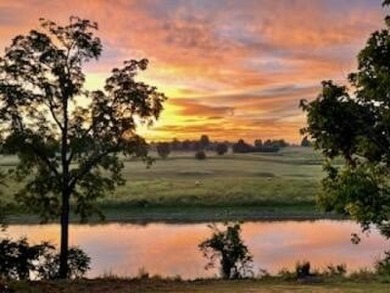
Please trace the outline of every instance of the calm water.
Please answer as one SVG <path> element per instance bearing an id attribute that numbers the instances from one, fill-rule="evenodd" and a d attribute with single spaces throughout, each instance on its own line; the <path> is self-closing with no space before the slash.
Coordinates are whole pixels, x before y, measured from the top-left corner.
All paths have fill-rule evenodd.
<path id="1" fill-rule="evenodd" d="M 214 276 L 217 272 L 203 270 L 206 262 L 197 248 L 198 243 L 210 235 L 210 230 L 206 224 L 163 224 L 157 223 L 144 226 L 132 224 L 72 225 L 70 229 L 70 240 L 73 245 L 78 245 L 92 257 L 92 269 L 89 273 L 88 277 L 94 277 L 106 274 L 114 274 L 124 276 L 136 276 L 141 266 L 151 274 L 158 274 L 164 276 L 172 276 L 179 275 L 186 279 L 190 278 Z M 368 236 L 362 236 L 362 241 L 358 246 L 350 243 L 350 233 L 359 232 L 359 227 L 351 221 L 340 221 L 323 220 L 314 222 L 310 221 L 250 222 L 243 224 L 243 236 L 254 257 L 256 271 L 261 268 L 274 274 L 284 267 L 293 268 L 297 260 L 310 260 L 315 267 L 322 267 L 328 264 L 335 264 L 346 263 L 349 270 L 364 267 L 370 267 L 386 248 L 390 249 L 390 243 L 385 241 L 375 230 Z M 35 242 L 47 240 L 58 244 L 59 225 L 11 225 L 5 234 L 12 237 L 26 236 Z"/>

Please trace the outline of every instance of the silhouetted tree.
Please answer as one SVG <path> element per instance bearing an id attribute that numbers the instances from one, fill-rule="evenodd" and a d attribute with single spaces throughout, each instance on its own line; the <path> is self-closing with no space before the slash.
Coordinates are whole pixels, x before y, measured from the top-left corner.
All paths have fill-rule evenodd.
<path id="1" fill-rule="evenodd" d="M 209 225 L 213 233 L 211 237 L 200 243 L 198 247 L 203 253 L 203 255 L 209 259 L 209 263 L 207 264 L 206 269 L 215 266 L 215 262 L 219 260 L 222 277 L 225 279 L 235 279 L 247 276 L 249 272 L 252 273 L 251 266 L 253 258 L 248 249 L 241 238 L 241 226 L 237 223 L 232 224 L 225 224 L 226 230 L 221 230 L 215 225 Z"/>
<path id="2" fill-rule="evenodd" d="M 171 150 L 177 151 L 180 150 L 180 146 L 181 144 L 179 140 L 175 138 L 174 138 L 171 143 Z"/>
<path id="3" fill-rule="evenodd" d="M 227 144 L 223 143 L 218 143 L 216 146 L 216 151 L 218 155 L 222 155 L 226 153 L 228 151 L 228 147 Z"/>
<path id="4" fill-rule="evenodd" d="M 161 142 L 156 145 L 156 149 L 159 156 L 164 159 L 168 157 L 171 151 L 170 146 L 170 144 L 166 142 Z"/>
<path id="5" fill-rule="evenodd" d="M 329 159 L 341 156 L 345 161 L 344 166 L 335 165 L 329 160 L 325 169 L 327 176 L 322 182 L 323 191 L 320 195 L 319 200 L 320 205 L 327 211 L 334 211 L 348 215 L 359 222 L 364 230 L 369 229 L 371 224 L 376 224 L 386 236 L 390 236 L 390 185 L 389 181 L 390 171 L 390 64 L 389 60 L 390 52 L 390 17 L 386 16 L 386 29 L 374 32 L 370 37 L 365 47 L 358 55 L 358 71 L 349 75 L 350 89 L 344 86 L 337 85 L 332 81 L 324 81 L 319 96 L 313 102 L 301 101 L 301 106 L 307 114 L 307 127 L 301 130 L 312 137 L 315 148 L 320 150 Z M 390 1 L 384 1 L 382 5 L 389 5 Z"/>
<path id="6" fill-rule="evenodd" d="M 261 139 L 257 139 L 254 141 L 254 145 L 257 149 L 258 148 L 262 147 L 263 144 Z"/>
<path id="7" fill-rule="evenodd" d="M 188 140 L 184 140 L 182 143 L 182 150 L 185 151 L 189 151 L 191 147 L 191 142 Z"/>
<path id="8" fill-rule="evenodd" d="M 70 204 L 74 206 L 73 211 L 84 220 L 97 211 L 93 203 L 98 198 L 114 190 L 117 185 L 125 183 L 120 174 L 124 164 L 118 155 L 141 157 L 150 163 L 147 154 L 147 145 L 144 139 L 136 134 L 135 115 L 142 123 L 151 124 L 159 116 L 165 96 L 149 85 L 134 80 L 138 70 L 146 70 L 148 62 L 146 59 L 125 61 L 123 67 L 113 69 L 111 76 L 106 79 L 104 90 L 86 91 L 84 88 L 85 76 L 82 70 L 83 65 L 92 59 L 98 59 L 102 51 L 101 40 L 93 35 L 98 24 L 72 16 L 68 25 L 60 26 L 51 21 L 41 19 L 41 28 L 16 37 L 0 59 L 0 132 L 5 135 L 5 148 L 18 154 L 19 162 L 15 173 L 18 180 L 25 179 L 23 188 L 16 194 L 17 200 L 40 215 L 44 221 L 60 219 L 61 227 L 61 239 L 59 277 L 66 278 L 68 273 L 68 233 Z"/>
<path id="9" fill-rule="evenodd" d="M 210 141 L 208 136 L 206 135 L 202 135 L 200 138 L 199 142 L 200 146 L 201 149 L 206 150 L 207 150 L 210 144 Z"/>
<path id="10" fill-rule="evenodd" d="M 247 153 L 253 151 L 253 147 L 245 142 L 243 139 L 239 139 L 238 142 L 232 145 L 232 151 L 235 153 Z"/>
<path id="11" fill-rule="evenodd" d="M 201 149 L 199 141 L 192 141 L 191 146 L 191 150 L 196 151 L 200 149 Z"/>
<path id="12" fill-rule="evenodd" d="M 283 139 L 273 140 L 267 139 L 263 144 L 263 146 L 270 147 L 280 148 L 287 147 L 288 145 L 288 143 Z"/>

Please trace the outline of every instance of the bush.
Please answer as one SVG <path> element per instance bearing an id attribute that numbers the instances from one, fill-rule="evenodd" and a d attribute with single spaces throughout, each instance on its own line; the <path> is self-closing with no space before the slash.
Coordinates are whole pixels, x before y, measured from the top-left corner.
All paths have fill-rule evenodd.
<path id="1" fill-rule="evenodd" d="M 339 265 L 328 265 L 323 273 L 325 275 L 331 277 L 342 277 L 346 275 L 347 269 L 345 264 L 341 264 Z"/>
<path id="2" fill-rule="evenodd" d="M 71 247 L 68 252 L 68 274 L 69 279 L 79 279 L 84 277 L 85 273 L 90 269 L 90 265 L 91 259 L 84 251 L 77 247 Z M 44 260 L 39 268 L 38 273 L 39 278 L 44 279 L 55 279 L 59 278 L 58 271 L 59 273 L 60 259 L 60 255 L 53 249 L 44 255 Z"/>
<path id="3" fill-rule="evenodd" d="M 47 242 L 43 242 L 37 245 L 30 245 L 25 237 L 15 241 L 8 239 L 4 239 L 0 241 L 0 279 L 30 280 L 33 275 L 35 279 L 53 279 L 58 278 L 59 264 L 59 253 L 56 251 L 54 246 Z M 82 278 L 90 268 L 90 258 L 80 249 L 76 247 L 71 247 L 69 251 L 68 263 L 69 267 L 69 278 Z"/>
<path id="4" fill-rule="evenodd" d="M 205 151 L 201 150 L 197 151 L 195 154 L 195 158 L 198 160 L 204 160 L 206 159 L 206 155 Z"/>
<path id="5" fill-rule="evenodd" d="M 222 155 L 226 153 L 228 151 L 228 147 L 227 144 L 223 143 L 218 143 L 216 146 L 216 151 L 218 155 Z"/>
<path id="6" fill-rule="evenodd" d="M 169 155 L 171 151 L 170 144 L 166 142 L 162 142 L 157 144 L 156 149 L 158 154 L 161 158 L 166 159 Z"/>
<path id="7" fill-rule="evenodd" d="M 16 242 L 9 239 L 4 239 L 0 241 L 0 278 L 20 280 L 26 280 L 30 279 L 30 273 L 38 273 L 40 268 L 40 262 L 50 250 L 55 248 L 48 243 L 46 241 L 39 245 L 29 245 L 26 238 L 22 238 Z"/>
<path id="8" fill-rule="evenodd" d="M 295 270 L 296 274 L 296 278 L 298 279 L 302 279 L 312 275 L 310 271 L 311 267 L 311 266 L 310 262 L 306 261 L 301 262 L 297 262 L 296 265 Z"/>
<path id="9" fill-rule="evenodd" d="M 356 281 L 372 281 L 377 279 L 377 276 L 375 272 L 367 268 L 362 268 L 357 271 L 352 272 L 349 276 L 349 279 Z"/>
<path id="10" fill-rule="evenodd" d="M 214 267 L 217 260 L 219 261 L 220 265 L 221 274 L 224 279 L 235 279 L 245 277 L 249 274 L 253 275 L 252 268 L 252 264 L 253 258 L 248 249 L 241 238 L 240 231 L 241 233 L 241 226 L 237 223 L 230 224 L 225 224 L 226 230 L 221 230 L 215 225 L 209 225 L 213 232 L 212 236 L 199 244 L 199 248 L 203 253 L 204 256 L 209 259 L 209 263 L 207 264 L 206 269 Z"/>
<path id="11" fill-rule="evenodd" d="M 390 251 L 385 251 L 385 257 L 375 263 L 375 269 L 377 274 L 381 275 L 390 276 Z"/>
<path id="12" fill-rule="evenodd" d="M 296 280 L 296 273 L 286 268 L 282 268 L 277 274 L 277 277 L 281 278 L 283 280 L 287 281 L 291 281 Z"/>

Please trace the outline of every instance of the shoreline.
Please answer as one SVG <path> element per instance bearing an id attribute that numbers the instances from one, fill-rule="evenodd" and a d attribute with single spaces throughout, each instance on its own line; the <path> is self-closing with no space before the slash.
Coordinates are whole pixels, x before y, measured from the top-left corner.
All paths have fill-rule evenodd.
<path id="1" fill-rule="evenodd" d="M 136 278 L 135 279 L 127 278 L 110 277 L 93 279 L 84 279 L 69 281 L 35 281 L 31 282 L 23 281 L 12 281 L 7 285 L 15 292 L 51 292 L 55 293 L 64 292 L 76 292 L 80 293 L 89 292 L 132 292 L 136 293 L 147 292 L 191 292 L 204 293 L 208 292 L 229 293 L 237 293 L 256 292 L 260 293 L 285 292 L 300 292 L 304 293 L 315 292 L 323 293 L 334 292 L 354 292 L 358 293 L 369 292 L 375 293 L 384 292 L 388 292 L 388 285 L 385 280 L 381 280 L 371 275 L 369 278 L 359 277 L 355 279 L 351 279 L 340 277 L 335 277 L 318 281 L 301 282 L 294 280 L 294 281 L 281 278 L 249 279 L 233 280 L 211 279 L 201 279 L 190 281 L 184 281 L 179 278 L 175 279 L 163 279 L 158 277 Z"/>
<path id="2" fill-rule="evenodd" d="M 250 222 L 273 221 L 304 221 L 327 220 L 348 220 L 349 218 L 336 214 L 322 213 L 315 211 L 315 207 L 301 206 L 258 207 L 254 206 L 250 207 L 221 207 L 178 206 L 176 207 L 141 207 L 102 208 L 101 210 L 106 219 L 102 220 L 97 216 L 92 217 L 84 224 L 98 224 L 121 223 L 138 224 L 142 225 L 152 223 L 182 224 L 191 223 L 204 223 L 229 221 Z M 11 213 L 7 215 L 6 222 L 7 225 L 27 224 L 41 224 L 42 222 L 37 215 L 18 213 Z M 70 223 L 75 224 L 80 223 L 78 217 L 72 214 Z M 55 223 L 58 221 L 50 221 L 47 223 Z"/>

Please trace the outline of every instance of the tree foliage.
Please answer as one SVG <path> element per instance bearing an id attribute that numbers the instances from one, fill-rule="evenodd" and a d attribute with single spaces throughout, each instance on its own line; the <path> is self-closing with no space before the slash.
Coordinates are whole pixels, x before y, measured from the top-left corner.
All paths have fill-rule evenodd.
<path id="1" fill-rule="evenodd" d="M 210 140 L 208 136 L 206 135 L 201 135 L 199 142 L 199 143 L 201 150 L 207 150 L 210 144 Z"/>
<path id="2" fill-rule="evenodd" d="M 312 145 L 312 144 L 308 138 L 307 136 L 304 136 L 302 140 L 301 139 L 301 144 L 299 144 L 303 147 L 311 147 Z"/>
<path id="3" fill-rule="evenodd" d="M 4 230 L 6 226 L 6 206 L 2 200 L 1 201 L 1 196 L 3 192 L 1 188 L 5 186 L 5 182 L 6 174 L 2 172 L 0 172 L 0 230 Z"/>
<path id="4" fill-rule="evenodd" d="M 319 96 L 313 102 L 301 101 L 301 106 L 307 114 L 307 127 L 302 129 L 302 133 L 310 135 L 316 148 L 321 150 L 328 160 L 325 170 L 328 176 L 323 180 L 323 190 L 319 197 L 319 203 L 327 211 L 334 211 L 348 215 L 359 222 L 363 229 L 369 229 L 369 224 L 375 224 L 381 228 L 383 233 L 390 237 L 390 187 L 389 183 L 390 167 L 390 43 L 390 23 L 387 16 L 385 29 L 373 33 L 368 40 L 366 45 L 358 56 L 358 70 L 349 75 L 350 87 L 337 85 L 332 81 L 324 81 Z M 342 167 L 332 164 L 332 159 L 337 157 L 344 157 L 345 163 Z M 383 5 L 388 5 L 389 1 L 384 1 Z"/>
<path id="5" fill-rule="evenodd" d="M 17 35 L 0 59 L 0 129 L 5 141 L 4 148 L 19 155 L 19 163 L 15 171 L 16 177 L 24 183 L 24 187 L 15 195 L 19 201 L 40 215 L 43 221 L 61 219 L 61 265 L 62 277 L 66 277 L 66 269 L 68 227 L 70 204 L 74 207 L 73 211 L 85 220 L 94 213 L 98 212 L 93 204 L 96 199 L 114 190 L 117 185 L 124 183 L 121 173 L 123 166 L 120 156 L 140 157 L 148 162 L 147 145 L 144 139 L 136 134 L 136 121 L 150 125 L 159 117 L 165 96 L 154 87 L 135 80 L 137 73 L 146 69 L 148 64 L 146 59 L 125 61 L 122 67 L 113 69 L 102 90 L 89 91 L 84 88 L 85 76 L 82 69 L 85 64 L 94 59 L 98 59 L 102 51 L 101 41 L 94 34 L 98 27 L 96 23 L 75 17 L 71 17 L 67 25 L 61 26 L 49 20 L 41 19 L 41 29 L 32 30 L 26 35 Z"/>
<path id="6" fill-rule="evenodd" d="M 87 272 L 90 268 L 91 259 L 83 250 L 78 247 L 70 247 L 68 255 L 68 267 L 67 265 L 68 270 L 67 274 L 69 279 L 79 279 L 84 277 Z M 51 280 L 59 278 L 60 256 L 58 252 L 54 250 L 54 246 L 51 246 L 46 253 L 41 256 L 42 260 L 37 269 L 37 277 L 41 279 L 46 279 Z"/>
<path id="7" fill-rule="evenodd" d="M 243 139 L 239 139 L 237 142 L 232 145 L 232 151 L 235 153 L 244 153 L 253 152 L 254 150 L 254 149 L 250 144 L 246 143 Z"/>
<path id="8" fill-rule="evenodd" d="M 389 276 L 390 276 L 390 251 L 385 251 L 384 256 L 383 258 L 377 261 L 376 260 L 375 267 L 376 272 L 378 275 Z"/>
<path id="9" fill-rule="evenodd" d="M 47 242 L 43 242 L 40 244 L 33 245 L 29 244 L 26 238 L 22 238 L 14 242 L 12 239 L 2 239 L 0 242 L 0 278 L 3 279 L 24 280 L 37 279 L 54 279 L 58 277 L 59 267 L 59 255 L 54 246 Z M 90 268 L 90 258 L 80 249 L 76 247 L 72 247 L 69 249 L 68 268 L 68 274 L 69 278 L 74 279 L 83 277 Z"/>
<path id="10" fill-rule="evenodd" d="M 166 159 L 169 155 L 171 151 L 171 148 L 169 143 L 167 142 L 161 142 L 156 145 L 156 149 L 158 154 L 161 158 Z"/>
<path id="11" fill-rule="evenodd" d="M 228 147 L 226 143 L 218 143 L 215 148 L 218 155 L 223 155 L 228 151 Z"/>
<path id="12" fill-rule="evenodd" d="M 225 224 L 226 230 L 221 230 L 215 225 L 208 226 L 212 229 L 212 236 L 200 243 L 198 247 L 202 251 L 204 256 L 209 259 L 209 263 L 207 264 L 206 269 L 214 267 L 216 262 L 219 261 L 221 273 L 224 279 L 235 279 L 245 277 L 252 273 L 251 266 L 253 258 L 248 249 L 241 238 L 241 226 L 237 223 L 233 223 L 229 224 Z"/>

